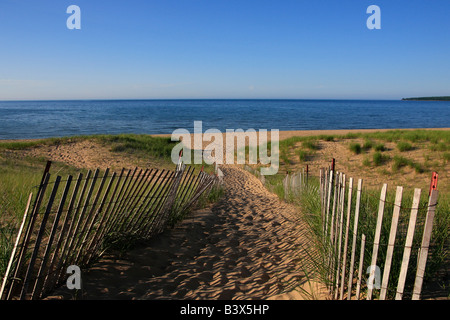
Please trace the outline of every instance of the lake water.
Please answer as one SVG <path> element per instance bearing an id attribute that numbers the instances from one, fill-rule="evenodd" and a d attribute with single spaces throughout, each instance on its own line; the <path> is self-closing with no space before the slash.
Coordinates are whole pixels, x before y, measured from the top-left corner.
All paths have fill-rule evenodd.
<path id="1" fill-rule="evenodd" d="M 224 132 L 228 129 L 258 129 L 301 130 L 408 128 L 433 128 L 450 127 L 450 102 L 428 101 L 344 100 L 113 100 L 102 100 L 84 101 L 0 101 L 0 139 L 24 139 L 94 134 L 142 133 L 149 134 L 171 134 L 175 129 L 184 128 L 193 133 L 194 121 L 203 121 L 203 130 L 214 128 Z"/>

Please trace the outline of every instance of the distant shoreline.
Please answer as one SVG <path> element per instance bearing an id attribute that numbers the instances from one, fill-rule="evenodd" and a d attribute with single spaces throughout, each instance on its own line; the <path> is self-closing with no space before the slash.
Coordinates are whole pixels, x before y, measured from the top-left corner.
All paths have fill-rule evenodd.
<path id="1" fill-rule="evenodd" d="M 401 100 L 408 101 L 450 101 L 450 96 L 443 96 L 439 97 L 418 97 L 408 98 L 404 98 Z"/>
<path id="2" fill-rule="evenodd" d="M 403 131 L 426 130 L 435 131 L 450 131 L 450 126 L 445 128 L 397 128 L 389 129 L 391 128 L 377 129 L 341 129 L 319 130 L 279 130 L 279 139 L 282 140 L 297 136 L 303 137 L 306 136 L 334 135 L 345 135 L 351 133 L 364 133 L 383 132 L 400 130 Z M 53 138 L 38 138 L 34 139 L 0 139 L 0 143 L 21 142 L 34 142 Z M 147 134 L 150 136 L 168 138 L 172 137 L 172 134 Z M 76 136 L 70 136 L 66 137 L 53 137 L 56 138 L 65 138 L 78 137 Z M 268 141 L 271 137 L 270 130 L 268 130 Z M 202 134 L 209 137 L 209 134 L 204 133 Z M 195 134 L 191 133 L 191 137 L 193 138 Z"/>

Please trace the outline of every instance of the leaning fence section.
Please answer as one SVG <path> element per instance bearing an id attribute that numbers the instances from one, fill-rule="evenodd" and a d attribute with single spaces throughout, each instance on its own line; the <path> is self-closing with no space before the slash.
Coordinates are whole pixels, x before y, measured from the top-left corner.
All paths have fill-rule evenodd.
<path id="1" fill-rule="evenodd" d="M 148 239 L 163 231 L 167 225 L 172 224 L 194 205 L 201 195 L 210 190 L 219 180 L 216 175 L 209 175 L 202 171 L 194 175 L 194 168 L 179 163 L 175 171 L 151 169 L 134 169 L 111 173 L 109 169 L 89 171 L 74 178 L 71 174 L 64 179 L 60 176 L 52 177 L 49 164 L 46 169 L 36 195 L 30 195 L 26 209 L 1 286 L 0 299 L 40 299 L 64 282 L 67 277 L 66 271 L 69 266 L 74 265 L 82 268 L 101 256 L 108 245 L 119 239 Z"/>
<path id="2" fill-rule="evenodd" d="M 323 228 L 325 254 L 328 273 L 327 285 L 332 298 L 337 299 L 357 300 L 362 299 L 399 299 L 410 298 L 414 300 L 420 299 L 427 260 L 429 256 L 430 242 L 438 196 L 438 190 L 430 189 L 428 200 L 424 206 L 420 201 L 421 189 L 415 189 L 411 202 L 405 203 L 403 187 L 396 187 L 395 196 L 392 200 L 387 198 L 387 184 L 383 184 L 379 197 L 375 199 L 378 203 L 377 211 L 367 209 L 367 200 L 363 201 L 363 180 L 354 181 L 352 177 L 347 180 L 346 174 L 323 168 L 320 172 L 320 193 Z M 374 222 L 370 225 L 366 224 L 369 220 Z M 406 288 L 411 291 L 406 295 Z"/>

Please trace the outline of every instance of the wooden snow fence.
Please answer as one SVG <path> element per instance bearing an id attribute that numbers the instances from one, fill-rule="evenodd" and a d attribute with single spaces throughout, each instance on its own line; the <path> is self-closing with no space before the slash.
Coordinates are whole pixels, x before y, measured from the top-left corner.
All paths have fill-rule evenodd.
<path id="1" fill-rule="evenodd" d="M 82 268 L 99 258 L 111 242 L 118 239 L 148 239 L 161 232 L 168 226 L 172 224 L 195 204 L 201 195 L 209 191 L 219 180 L 217 175 L 209 175 L 202 171 L 195 175 L 193 167 L 186 167 L 183 163 L 178 164 L 175 171 L 152 169 L 139 169 L 127 170 L 123 169 L 120 173 L 111 173 L 109 169 L 89 171 L 85 174 L 81 173 L 74 179 L 70 174 L 65 180 L 60 176 L 52 177 L 49 161 L 36 195 L 30 195 L 27 206 L 1 287 L 0 300 L 23 299 L 29 300 L 40 299 L 57 287 L 63 284 L 67 276 L 67 267 L 74 265 Z"/>
<path id="2" fill-rule="evenodd" d="M 320 169 L 320 188 L 323 228 L 326 250 L 328 250 L 328 287 L 333 299 L 359 300 L 363 298 L 369 300 L 378 298 L 379 300 L 392 299 L 398 300 L 407 298 L 414 300 L 420 299 L 422 287 L 429 250 L 434 218 L 439 191 L 430 188 L 428 203 L 420 205 L 421 189 L 415 189 L 412 202 L 407 204 L 402 203 L 403 187 L 396 187 L 395 199 L 392 204 L 387 200 L 387 184 L 383 185 L 379 199 L 375 199 L 378 203 L 378 212 L 362 213 L 365 204 L 362 200 L 363 182 L 361 178 L 355 183 L 352 178 L 346 179 L 345 174 L 327 169 Z M 368 214 L 377 219 L 369 226 L 365 225 L 368 219 Z M 407 287 L 411 292 L 405 292 Z"/>

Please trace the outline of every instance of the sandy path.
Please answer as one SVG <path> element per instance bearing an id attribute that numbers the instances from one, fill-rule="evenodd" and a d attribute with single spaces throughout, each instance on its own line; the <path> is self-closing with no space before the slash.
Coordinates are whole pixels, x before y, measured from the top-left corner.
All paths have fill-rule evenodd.
<path id="1" fill-rule="evenodd" d="M 227 191 L 223 199 L 211 208 L 197 211 L 174 229 L 169 230 L 153 239 L 148 246 L 131 251 L 122 259 L 111 257 L 105 257 L 88 271 L 82 273 L 84 298 L 90 299 L 263 299 L 290 291 L 298 285 L 298 281 L 305 281 L 301 245 L 306 245 L 303 234 L 304 228 L 295 216 L 295 207 L 280 201 L 276 196 L 268 192 L 256 178 L 244 170 L 231 166 L 223 167 L 224 181 Z M 297 295 L 277 296 L 282 299 L 301 298 Z"/>

